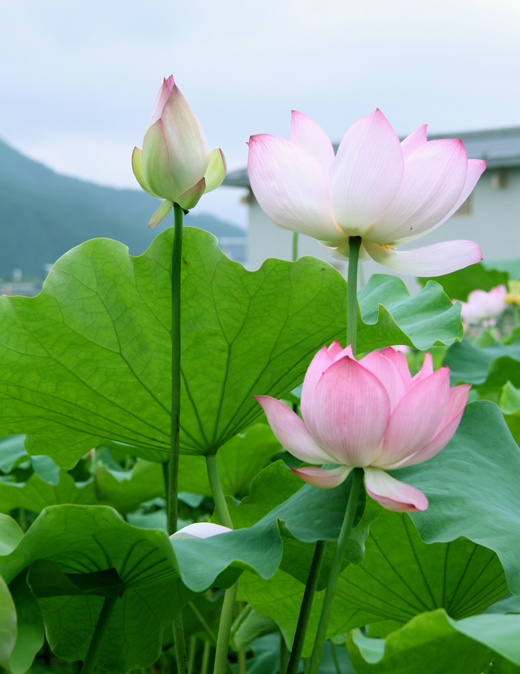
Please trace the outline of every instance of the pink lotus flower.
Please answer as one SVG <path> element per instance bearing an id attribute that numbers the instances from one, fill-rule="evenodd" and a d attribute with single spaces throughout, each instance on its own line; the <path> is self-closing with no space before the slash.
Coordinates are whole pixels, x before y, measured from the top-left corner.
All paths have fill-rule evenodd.
<path id="1" fill-rule="evenodd" d="M 486 326 L 496 324 L 496 318 L 500 316 L 506 308 L 507 304 L 506 300 L 507 290 L 504 285 L 499 285 L 488 292 L 481 290 L 473 290 L 468 297 L 468 302 L 462 302 L 461 316 L 463 321 L 469 324 L 477 324 L 482 323 Z"/>
<path id="2" fill-rule="evenodd" d="M 382 113 L 378 110 L 352 124 L 343 137 L 336 156 L 331 141 L 319 125 L 302 113 L 293 111 L 289 141 L 267 134 L 251 136 L 249 143 L 248 172 L 251 186 L 259 205 L 278 226 L 317 238 L 335 258 L 348 259 L 350 235 L 362 237 L 361 259 L 369 257 L 399 273 L 422 276 L 442 275 L 482 260 L 480 247 L 471 241 L 450 241 L 410 251 L 396 251 L 394 246 L 423 236 L 445 222 L 468 197 L 486 166 L 486 161 L 468 158 L 462 140 L 451 139 L 427 141 L 426 125 L 420 127 L 401 142 Z"/>
<path id="3" fill-rule="evenodd" d="M 226 163 L 222 151 L 218 148 L 209 152 L 204 131 L 192 109 L 170 75 L 163 83 L 159 91 L 146 134 L 143 141 L 143 149 L 135 148 L 132 155 L 132 166 L 134 174 L 141 187 L 154 197 L 165 199 L 150 221 L 147 227 L 154 227 L 161 222 L 171 209 L 174 203 L 178 203 L 185 210 L 193 208 L 198 202 L 203 194 L 213 190 L 221 184 L 226 174 Z"/>
<path id="4" fill-rule="evenodd" d="M 230 528 L 208 522 L 202 522 L 198 523 L 194 523 L 182 528 L 170 536 L 170 540 L 193 539 L 202 539 L 232 531 Z"/>
<path id="5" fill-rule="evenodd" d="M 425 462 L 438 453 L 449 441 L 458 427 L 467 399 L 470 385 L 461 385 L 450 388 L 448 367 L 433 372 L 432 357 L 427 352 L 422 370 L 412 379 L 405 355 L 389 347 L 380 352 L 374 351 L 358 361 L 353 357 L 351 347 L 343 349 L 336 340 L 328 349 L 324 346 L 313 359 L 306 373 L 301 396 L 302 419 L 283 403 L 269 396 L 254 396 L 265 412 L 272 430 L 285 449 L 302 461 L 312 464 L 337 464 L 338 468 L 304 467 L 292 470 L 306 482 L 319 488 L 330 489 L 342 483 L 356 466 L 364 468 L 367 493 L 387 509 L 399 512 L 425 510 L 428 506 L 427 498 L 421 491 L 392 477 L 385 471 Z"/>

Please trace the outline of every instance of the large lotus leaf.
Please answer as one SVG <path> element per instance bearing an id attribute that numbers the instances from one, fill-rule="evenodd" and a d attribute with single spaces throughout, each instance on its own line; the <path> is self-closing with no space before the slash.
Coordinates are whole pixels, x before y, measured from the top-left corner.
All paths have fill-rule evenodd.
<path id="1" fill-rule="evenodd" d="M 99 657 L 100 666 L 114 672 L 124 672 L 153 663 L 160 653 L 162 631 L 192 595 L 179 581 L 174 552 L 167 535 L 163 531 L 139 529 L 126 524 L 114 510 L 100 506 L 63 505 L 51 507 L 43 511 L 13 550 L 0 558 L 0 574 L 8 583 L 36 560 L 47 560 L 58 565 L 63 573 L 76 574 L 87 574 L 115 568 L 126 587 L 124 598 L 118 600 Z M 66 659 L 81 659 L 85 657 L 103 600 L 101 596 L 78 595 L 42 598 L 38 600 L 46 627 L 49 644 L 58 657 Z"/>
<path id="2" fill-rule="evenodd" d="M 348 637 L 349 654 L 356 674 L 415 674 L 422 671 L 432 674 L 467 674 L 471 672 L 482 674 L 518 674 L 520 662 L 520 616 L 481 615 L 458 621 L 452 619 L 441 609 L 419 615 L 399 630 L 388 636 L 386 640 L 367 638 L 357 630 Z"/>
<path id="3" fill-rule="evenodd" d="M 370 534 L 365 543 L 366 553 L 360 564 L 348 566 L 342 573 L 339 580 L 328 636 L 344 633 L 353 628 L 381 621 L 404 623 L 420 613 L 443 607 L 455 618 L 461 618 L 481 612 L 509 592 L 504 573 L 496 554 L 463 538 L 447 544 L 426 545 L 421 539 L 412 521 L 408 516 L 384 511 L 371 526 Z M 250 603 L 257 611 L 273 618 L 280 626 L 289 643 L 293 639 L 305 585 L 280 571 L 272 579 L 264 580 L 252 574 L 244 574 L 240 579 L 239 596 Z M 315 597 L 304 652 L 310 654 L 319 618 L 324 592 L 318 592 Z"/>
<path id="4" fill-rule="evenodd" d="M 131 257 L 123 244 L 106 239 L 94 239 L 74 248 L 56 262 L 37 298 L 0 297 L 0 435 L 28 433 L 27 447 L 31 454 L 48 454 L 62 467 L 70 469 L 84 452 L 108 439 L 139 446 L 149 453 L 141 458 L 168 458 L 170 427 L 170 280 L 172 229 L 162 232 L 141 257 Z M 224 256 L 211 233 L 187 227 L 184 236 L 182 274 L 182 386 L 181 451 L 193 454 L 210 454 L 250 424 L 262 412 L 252 395 L 256 393 L 279 397 L 300 383 L 314 352 L 337 337 L 344 339 L 346 320 L 346 283 L 339 273 L 323 261 L 305 256 L 295 263 L 268 259 L 257 272 L 250 272 Z M 360 293 L 359 349 L 363 351 L 395 343 L 427 348 L 437 341 L 449 344 L 463 336 L 458 307 L 453 307 L 439 285 L 432 283 L 412 299 L 400 279 L 377 274 Z"/>
<path id="5" fill-rule="evenodd" d="M 444 362 L 450 369 L 451 383 L 463 382 L 476 385 L 481 392 L 486 393 L 494 392 L 499 393 L 506 382 L 511 381 L 515 386 L 520 387 L 520 339 L 509 345 L 497 341 L 488 346 L 483 348 L 468 340 L 452 345 L 445 356 Z"/>
<path id="6" fill-rule="evenodd" d="M 393 472 L 396 477 L 419 488 L 427 495 L 430 505 L 426 511 L 411 515 L 422 537 L 427 543 L 452 541 L 462 536 L 497 553 L 505 572 L 510 590 L 520 596 L 520 450 L 511 436 L 498 406 L 488 401 L 478 401 L 468 405 L 458 429 L 451 441 L 440 453 L 428 462 Z"/>
<path id="7" fill-rule="evenodd" d="M 253 571 L 265 579 L 272 576 L 279 567 L 283 554 L 283 541 L 290 537 L 309 543 L 322 539 L 336 541 L 341 525 L 350 487 L 349 480 L 332 492 L 304 486 L 287 501 L 276 508 L 253 526 L 203 540 L 176 540 L 171 543 L 163 531 L 136 528 L 123 521 L 113 509 L 102 506 L 63 505 L 46 508 L 19 541 L 14 530 L 7 536 L 0 563 L 0 573 L 8 582 L 36 560 L 47 560 L 58 565 L 64 574 L 88 574 L 115 569 L 126 588 L 123 598 L 118 601 L 100 657 L 101 666 L 115 672 L 122 672 L 152 663 L 157 656 L 163 628 L 192 596 L 191 592 L 202 592 L 214 585 L 225 587 L 234 582 L 243 570 Z M 39 602 L 51 646 L 57 655 L 66 659 L 80 659 L 84 657 L 101 604 L 102 597 L 88 595 L 45 597 L 40 593 Z M 350 545 L 354 555 L 360 557 L 363 541 L 357 540 Z M 289 479 L 292 474 L 284 468 Z"/>
<path id="8" fill-rule="evenodd" d="M 92 480 L 85 483 L 76 483 L 72 477 L 64 471 L 60 471 L 59 481 L 57 485 L 50 484 L 35 473 L 24 483 L 0 481 L 0 512 L 7 513 L 16 508 L 22 507 L 28 510 L 38 513 L 48 506 L 69 503 L 90 505 L 96 503 L 94 484 Z"/>
<path id="9" fill-rule="evenodd" d="M 514 272 L 514 268 L 508 269 L 501 269 L 501 262 L 486 261 L 466 267 L 463 269 L 444 275 L 435 277 L 435 281 L 441 285 L 446 293 L 451 298 L 466 301 L 470 292 L 475 289 L 480 289 L 488 291 L 497 286 L 502 284 L 506 284 L 509 278 L 520 278 L 514 274 L 510 276 L 509 271 Z M 421 277 L 417 279 L 421 285 L 425 285 L 430 279 Z M 518 261 L 507 261 L 515 264 L 520 274 L 520 266 Z"/>

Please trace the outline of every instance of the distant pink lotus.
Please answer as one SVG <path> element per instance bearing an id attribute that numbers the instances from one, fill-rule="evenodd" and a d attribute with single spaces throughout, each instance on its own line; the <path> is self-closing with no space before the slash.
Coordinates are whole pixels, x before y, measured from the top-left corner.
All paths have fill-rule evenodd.
<path id="1" fill-rule="evenodd" d="M 474 290 L 469 294 L 467 302 L 461 302 L 462 306 L 461 313 L 462 320 L 466 323 L 475 325 L 481 323 L 487 326 L 496 324 L 496 320 L 503 312 L 507 306 L 506 298 L 507 290 L 504 285 L 499 285 L 488 292 L 481 290 Z"/>
<path id="2" fill-rule="evenodd" d="M 349 236 L 362 237 L 361 258 L 370 258 L 400 273 L 421 276 L 435 276 L 448 273 L 480 261 L 482 257 L 480 247 L 471 241 L 450 241 L 408 251 L 396 251 L 394 247 L 425 235 L 446 221 L 467 199 L 485 168 L 486 161 L 468 158 L 463 142 L 457 139 L 427 141 L 426 125 L 421 126 L 401 142 L 383 114 L 378 110 L 352 124 L 343 137 L 335 157 L 331 141 L 320 126 L 304 114 L 293 110 L 289 141 L 267 134 L 251 136 L 249 143 L 248 171 L 251 187 L 259 205 L 278 226 L 317 238 L 334 258 L 349 259 Z"/>
<path id="3" fill-rule="evenodd" d="M 426 354 L 422 370 L 412 378 L 405 355 L 389 347 L 380 352 L 375 351 L 358 361 L 352 355 L 351 347 L 344 348 L 336 341 L 328 348 L 324 346 L 313 359 L 305 376 L 301 399 L 301 410 L 304 421 L 286 405 L 270 396 L 254 396 L 265 412 L 272 430 L 285 449 L 298 459 L 311 464 L 337 464 L 338 468 L 304 467 L 292 470 L 306 482 L 319 488 L 330 489 L 342 483 L 356 466 L 364 468 L 367 494 L 388 509 L 399 512 L 425 510 L 428 506 L 427 498 L 421 491 L 392 477 L 385 471 L 425 462 L 437 454 L 449 441 L 457 429 L 468 397 L 469 385 L 450 387 L 448 367 L 433 372 L 431 354 Z"/>

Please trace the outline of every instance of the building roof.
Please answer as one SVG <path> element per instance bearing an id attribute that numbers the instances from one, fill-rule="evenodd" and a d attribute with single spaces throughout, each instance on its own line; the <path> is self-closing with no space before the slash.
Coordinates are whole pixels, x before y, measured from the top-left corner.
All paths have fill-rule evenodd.
<path id="1" fill-rule="evenodd" d="M 487 168 L 520 167 L 520 127 L 507 128 L 478 131 L 450 133 L 436 134 L 429 136 L 429 140 L 445 138 L 459 138 L 464 142 L 469 158 L 487 159 Z M 225 186 L 240 187 L 250 187 L 246 167 L 232 172 L 227 175 L 223 183 Z"/>

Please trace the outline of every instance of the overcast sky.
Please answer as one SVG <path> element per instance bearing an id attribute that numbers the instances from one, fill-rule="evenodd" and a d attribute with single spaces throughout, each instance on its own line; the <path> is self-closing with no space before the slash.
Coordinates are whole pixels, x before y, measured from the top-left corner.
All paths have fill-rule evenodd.
<path id="1" fill-rule="evenodd" d="M 58 171 L 107 185 L 137 187 L 129 164 L 133 145 L 140 146 L 162 77 L 171 74 L 201 120 L 211 147 L 222 147 L 231 170 L 245 166 L 247 155 L 246 141 L 251 134 L 266 132 L 288 137 L 291 109 L 301 110 L 319 122 L 334 140 L 339 140 L 352 122 L 379 107 L 401 135 L 426 122 L 431 132 L 454 131 L 520 125 L 520 0 L 303 0 L 147 0 L 0 0 L 0 62 L 0 136 L 18 149 Z M 237 224 L 246 224 L 246 211 L 236 190 L 221 188 L 198 203 L 197 212 L 210 212 Z"/>

